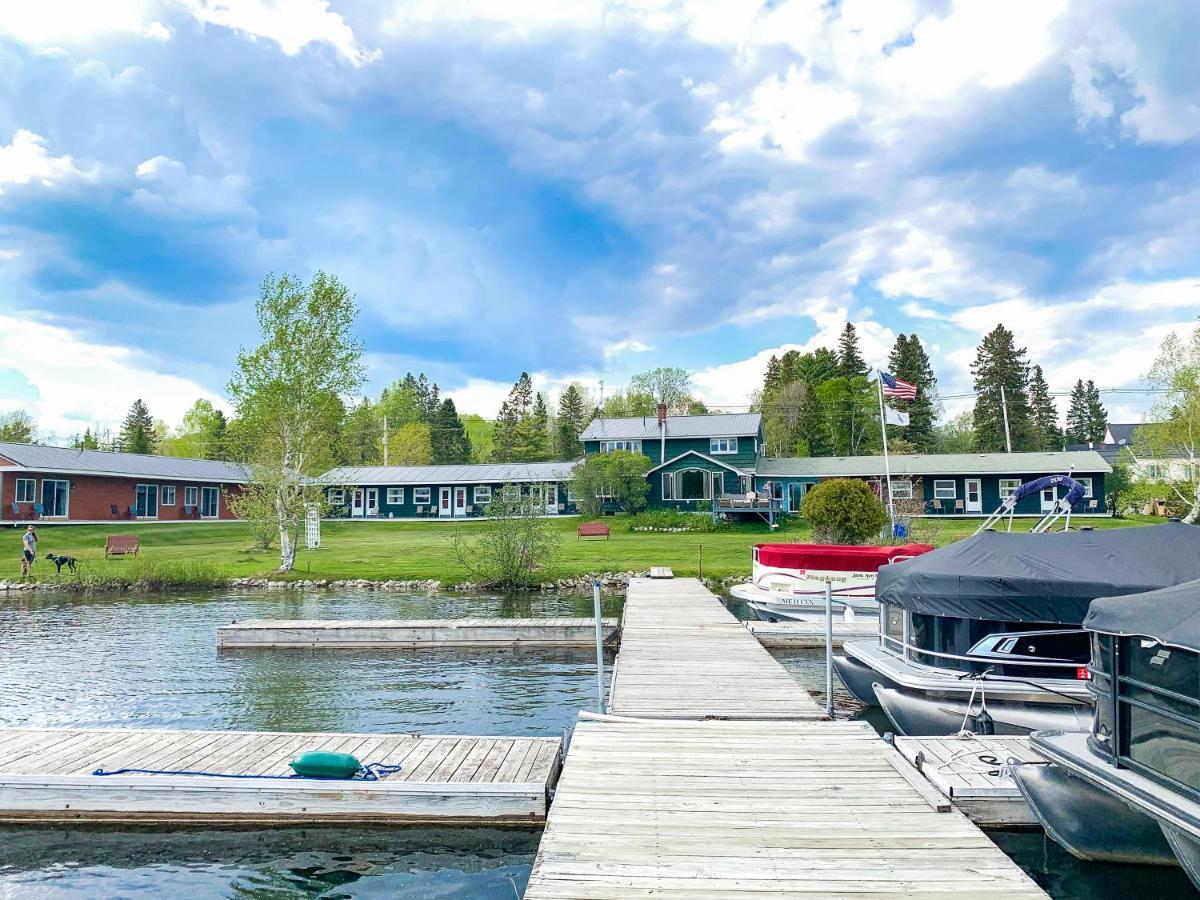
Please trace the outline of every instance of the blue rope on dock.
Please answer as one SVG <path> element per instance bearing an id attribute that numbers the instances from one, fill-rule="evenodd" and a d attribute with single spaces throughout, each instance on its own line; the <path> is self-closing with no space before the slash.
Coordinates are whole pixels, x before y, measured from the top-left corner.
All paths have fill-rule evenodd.
<path id="1" fill-rule="evenodd" d="M 374 781 L 401 771 L 402 766 L 398 764 L 369 763 L 363 765 L 352 777 L 345 779 L 295 775 L 277 775 L 234 774 L 193 770 L 180 770 L 125 768 L 114 770 L 95 769 L 91 774 L 95 776 L 107 776 L 127 774 L 168 775 L 193 776 L 246 779 L 279 779 L 290 780 L 294 779 L 315 780 L 351 780 Z"/>

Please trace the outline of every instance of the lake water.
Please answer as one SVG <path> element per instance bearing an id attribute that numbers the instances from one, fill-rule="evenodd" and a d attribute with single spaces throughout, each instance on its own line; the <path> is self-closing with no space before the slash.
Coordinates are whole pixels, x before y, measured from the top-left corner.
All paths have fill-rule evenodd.
<path id="1" fill-rule="evenodd" d="M 346 594 L 261 591 L 183 594 L 166 597 L 91 597 L 28 594 L 0 599 L 0 725 L 68 726 L 559 735 L 594 701 L 594 664 L 589 653 L 523 652 L 215 651 L 215 627 L 245 618 L 393 618 L 591 616 L 591 598 L 547 595 L 527 599 L 358 593 Z M 133 830 L 0 827 L 0 898 L 187 897 L 191 900 L 215 898 L 367 897 L 518 898 L 527 883 L 540 832 L 530 830 L 286 828 L 255 830 Z M 1076 860 L 1039 832 L 992 834 L 997 843 L 1055 898 L 1123 898 L 1150 895 L 1194 896 L 1181 870 L 1088 864 Z M 823 703 L 823 651 L 778 652 L 778 660 Z M 879 710 L 862 710 L 834 679 L 839 715 L 865 718 L 881 731 L 889 727 Z M 619 616 L 622 598 L 605 597 L 603 614 Z"/>

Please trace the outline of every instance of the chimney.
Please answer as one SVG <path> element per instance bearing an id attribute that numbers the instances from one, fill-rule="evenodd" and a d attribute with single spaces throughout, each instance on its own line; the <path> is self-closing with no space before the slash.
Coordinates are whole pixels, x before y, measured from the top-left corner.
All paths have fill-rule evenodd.
<path id="1" fill-rule="evenodd" d="M 659 403 L 657 406 L 657 412 L 658 422 L 660 429 L 665 426 L 667 414 L 667 407 L 665 403 Z"/>
<path id="2" fill-rule="evenodd" d="M 657 406 L 657 415 L 660 434 L 660 455 L 659 464 L 666 463 L 665 450 L 667 409 L 666 404 L 660 402 Z"/>

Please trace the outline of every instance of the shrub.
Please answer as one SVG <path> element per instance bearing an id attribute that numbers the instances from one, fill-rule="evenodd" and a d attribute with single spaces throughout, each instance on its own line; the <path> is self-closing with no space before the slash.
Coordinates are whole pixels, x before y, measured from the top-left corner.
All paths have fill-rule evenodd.
<path id="1" fill-rule="evenodd" d="M 814 539 L 820 543 L 859 544 L 878 537 L 880 530 L 888 521 L 888 516 L 882 505 L 865 482 L 855 479 L 832 479 L 821 483 L 807 492 L 802 505 L 802 511 L 812 528 Z"/>
<path id="2" fill-rule="evenodd" d="M 454 549 L 457 560 L 474 578 L 488 586 L 505 589 L 519 589 L 531 587 L 537 580 L 537 571 L 552 562 L 556 557 L 559 545 L 559 536 L 545 517 L 545 506 L 537 494 L 520 490 L 516 485 L 505 485 L 485 508 L 487 520 L 472 528 L 471 537 L 464 536 L 460 527 L 455 529 Z"/>
<path id="3" fill-rule="evenodd" d="M 714 523 L 710 515 L 667 509 L 657 509 L 644 511 L 632 517 L 629 521 L 631 531 L 680 531 L 704 533 L 730 530 L 733 526 L 724 522 Z"/>
<path id="4" fill-rule="evenodd" d="M 615 451 L 611 453 L 591 455 L 580 464 L 575 471 L 573 478 L 579 512 L 586 517 L 596 517 L 603 513 L 604 498 L 608 498 L 627 513 L 635 513 L 645 507 L 650 486 L 645 476 L 650 468 L 650 459 L 643 454 L 626 451 Z"/>

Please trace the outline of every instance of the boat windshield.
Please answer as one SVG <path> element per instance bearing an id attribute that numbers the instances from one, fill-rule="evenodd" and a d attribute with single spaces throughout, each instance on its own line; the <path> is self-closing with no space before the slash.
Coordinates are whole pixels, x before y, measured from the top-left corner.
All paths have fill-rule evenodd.
<path id="1" fill-rule="evenodd" d="M 1090 687 L 1095 699 L 1091 748 L 1118 766 L 1133 769 L 1173 788 L 1185 790 L 1194 799 L 1200 800 L 1200 655 L 1191 650 L 1167 646 L 1147 637 L 1093 634 Z"/>

